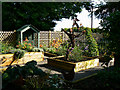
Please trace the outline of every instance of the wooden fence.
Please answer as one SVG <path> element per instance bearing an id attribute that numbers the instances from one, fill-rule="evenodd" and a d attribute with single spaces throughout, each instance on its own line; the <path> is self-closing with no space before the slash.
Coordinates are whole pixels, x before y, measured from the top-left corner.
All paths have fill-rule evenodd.
<path id="1" fill-rule="evenodd" d="M 58 31 L 54 32 L 56 31 L 40 31 L 40 37 L 39 35 L 40 39 L 40 45 L 43 45 L 48 46 L 51 41 L 59 38 L 60 40 L 60 38 L 64 41 L 68 40 L 69 39 L 67 35 L 63 32 Z M 16 43 L 16 32 L 12 31 L 0 31 L 0 42 L 3 42 L 11 45 L 15 45 Z M 97 33 L 93 33 L 93 38 L 94 36 L 97 41 L 97 42 L 101 42 L 100 41 L 103 36 L 102 35 Z M 84 34 L 83 36 L 79 36 L 81 37 L 75 39 L 77 43 L 78 42 L 86 43 L 85 36 Z M 35 38 L 35 42 L 34 40 L 35 44 L 33 45 L 37 46 L 37 39 L 38 35 L 36 34 L 34 38 Z M 74 33 L 77 34 L 79 33 Z"/>

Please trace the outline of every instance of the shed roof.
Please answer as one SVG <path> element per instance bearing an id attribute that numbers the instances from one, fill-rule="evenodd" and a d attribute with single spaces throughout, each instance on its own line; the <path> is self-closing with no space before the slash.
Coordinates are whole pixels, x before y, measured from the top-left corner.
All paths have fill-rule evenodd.
<path id="1" fill-rule="evenodd" d="M 30 24 L 28 24 L 21 27 L 22 28 L 17 29 L 17 32 L 24 32 L 31 28 L 32 30 L 38 33 L 40 30 L 37 29 L 37 28 Z"/>

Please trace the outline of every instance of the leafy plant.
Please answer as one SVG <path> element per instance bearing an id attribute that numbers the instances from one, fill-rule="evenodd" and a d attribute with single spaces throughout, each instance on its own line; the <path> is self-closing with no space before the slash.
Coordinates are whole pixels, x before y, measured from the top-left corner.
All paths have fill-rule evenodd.
<path id="1" fill-rule="evenodd" d="M 1 54 L 14 53 L 14 50 L 15 48 L 5 43 L 0 42 L 0 52 Z"/>
<path id="2" fill-rule="evenodd" d="M 24 65 L 26 66 L 22 66 L 16 65 L 15 67 L 11 66 L 8 67 L 6 71 L 4 71 L 2 75 L 3 85 L 2 87 L 4 88 L 8 88 L 6 87 L 11 83 L 13 83 L 13 85 L 17 84 L 14 82 L 18 82 L 17 80 L 21 78 L 19 77 L 22 77 L 21 81 L 25 81 L 23 80 L 25 79 L 29 76 L 33 76 L 32 77 L 35 75 L 39 75 L 41 79 L 42 78 L 47 75 L 46 74 L 46 73 L 42 71 L 42 70 L 37 67 L 36 68 L 37 62 L 35 61 L 31 61 L 29 62 L 28 62 Z M 19 84 L 21 83 L 17 83 Z M 21 86 L 23 86 L 22 84 Z"/>
<path id="3" fill-rule="evenodd" d="M 11 63 L 9 65 L 10 67 L 12 63 L 17 60 L 23 57 L 25 53 L 25 51 L 24 50 L 16 49 L 16 50 L 13 55 L 13 59 Z"/>
<path id="4" fill-rule="evenodd" d="M 63 42 L 62 37 L 59 38 L 61 39 L 57 38 L 56 39 L 51 41 L 50 46 L 51 47 L 57 48 L 63 43 L 62 40 Z"/>
<path id="5" fill-rule="evenodd" d="M 33 90 L 44 88 L 61 88 L 63 85 L 63 81 L 57 78 L 60 76 L 56 75 L 50 75 L 50 72 L 46 72 L 46 73 L 44 72 L 36 66 L 37 64 L 37 62 L 35 61 L 31 61 L 27 63 L 26 62 L 25 66 L 21 66 L 17 65 L 13 67 L 13 66 L 8 67 L 6 71 L 4 71 L 2 75 L 3 83 L 3 89 L 7 89 L 8 90 L 8 87 L 10 85 L 12 86 L 10 87 L 9 88 L 10 90 L 14 85 L 14 87 L 18 86 L 24 90 L 31 90 L 35 89 Z"/>
<path id="6" fill-rule="evenodd" d="M 14 57 L 15 59 L 19 59 L 23 57 L 25 53 L 25 51 L 20 49 L 16 49 L 16 51 L 14 53 Z"/>
<path id="7" fill-rule="evenodd" d="M 87 45 L 84 50 L 86 55 L 89 56 L 98 56 L 99 54 L 98 45 L 96 41 L 92 35 L 92 31 L 90 29 L 86 28 L 86 34 L 85 32 L 86 36 L 87 37 L 85 37 L 87 41 Z"/>
<path id="8" fill-rule="evenodd" d="M 82 55 L 83 57 L 82 50 L 77 46 L 75 46 L 72 51 L 69 55 L 70 56 L 68 56 L 70 60 L 77 61 L 79 61 L 83 59 Z"/>
<path id="9" fill-rule="evenodd" d="M 60 44 L 60 46 L 56 48 L 53 46 L 49 47 L 51 48 L 43 47 L 44 51 L 46 51 L 54 54 L 61 55 L 65 55 L 67 46 L 68 45 L 67 42 L 63 42 L 65 43 Z"/>
<path id="10" fill-rule="evenodd" d="M 45 51 L 41 48 L 33 48 L 32 51 L 35 52 L 42 52 Z"/>
<path id="11" fill-rule="evenodd" d="M 62 46 L 64 45 L 60 46 L 56 49 L 56 54 L 62 56 L 60 55 L 65 55 L 66 53 L 66 46 Z"/>
<path id="12" fill-rule="evenodd" d="M 19 40 L 19 44 L 15 46 L 17 47 L 16 48 L 22 49 L 28 51 L 29 52 L 30 50 L 31 52 L 34 47 L 30 42 L 29 44 L 29 40 L 25 39 L 27 40 L 23 41 L 22 45 Z"/>
<path id="13" fill-rule="evenodd" d="M 49 77 L 46 81 L 46 83 L 45 87 L 54 88 L 63 88 L 63 82 L 64 84 L 63 80 L 60 80 L 58 75 L 56 74 L 52 75 L 49 75 Z"/>
<path id="14" fill-rule="evenodd" d="M 56 53 L 56 48 L 52 47 L 48 48 L 47 47 L 46 51 L 54 54 Z"/>

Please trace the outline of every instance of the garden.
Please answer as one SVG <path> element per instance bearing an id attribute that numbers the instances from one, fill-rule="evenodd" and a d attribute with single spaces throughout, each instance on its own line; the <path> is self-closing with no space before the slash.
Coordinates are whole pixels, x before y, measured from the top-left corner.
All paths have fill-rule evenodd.
<path id="1" fill-rule="evenodd" d="M 48 13 L 43 12 L 43 16 L 40 13 L 44 20 L 39 23 L 35 21 L 37 23 L 34 24 L 33 21 L 30 21 L 30 16 L 25 22 L 23 27 L 19 28 L 19 30 L 17 26 L 19 26 L 21 21 L 18 20 L 19 25 L 18 23 L 14 28 L 17 28 L 15 31 L 16 35 L 16 41 L 14 41 L 15 45 L 9 43 L 5 43 L 4 40 L 0 42 L 0 60 L 1 62 L 0 67 L 0 71 L 2 74 L 2 90 L 34 90 L 49 89 L 47 88 L 54 89 L 80 89 L 82 90 L 90 88 L 90 89 L 97 88 L 102 88 L 115 89 L 120 88 L 119 82 L 120 76 L 120 62 L 119 60 L 120 56 L 119 43 L 120 45 L 119 36 L 120 32 L 118 27 L 120 24 L 119 22 L 120 20 L 118 17 L 120 16 L 119 6 L 120 2 L 118 3 L 107 2 L 106 4 L 98 4 L 98 9 L 94 13 L 97 17 L 102 19 L 101 23 L 102 29 L 96 29 L 85 27 L 80 23 L 80 27 L 77 22 L 78 20 L 76 15 L 70 14 L 70 16 L 62 12 L 66 8 L 70 11 L 72 7 L 73 12 L 81 12 L 77 6 L 83 7 L 90 11 L 92 16 L 92 8 L 95 7 L 91 2 L 87 3 L 59 3 L 59 7 L 55 5 L 52 9 L 56 9 L 51 13 L 49 18 L 44 17 Z M 63 40 L 63 36 L 60 36 L 60 38 L 53 39 L 49 41 L 48 46 L 44 45 L 40 43 L 41 37 L 39 29 L 46 29 L 46 30 L 50 29 L 49 24 L 53 25 L 53 23 L 49 22 L 51 20 L 51 22 L 53 18 L 59 19 L 65 17 L 69 17 L 72 15 L 73 23 L 72 28 L 62 28 L 60 32 L 61 32 L 68 36 L 68 40 Z M 25 5 L 24 3 L 6 3 L 6 7 L 12 7 L 9 5 L 13 4 L 15 11 L 18 4 L 22 9 L 26 6 L 28 7 L 34 6 L 32 2 Z M 96 35 L 96 33 L 102 34 L 102 38 L 98 41 L 93 34 L 93 31 Z M 85 71 L 87 76 L 74 81 L 74 77 L 81 77 L 84 71 Z M 19 11 L 18 16 L 26 16 Z M 91 69 L 95 69 L 99 70 L 97 72 L 93 73 Z M 53 3 L 46 3 L 48 7 L 53 5 Z M 39 8 L 44 5 L 44 2 L 41 6 L 37 4 L 39 9 L 38 11 L 42 9 Z M 30 22 L 33 24 L 25 25 L 26 22 Z M 32 19 L 37 19 L 37 14 L 33 16 L 36 17 Z M 34 7 L 32 10 L 26 13 L 26 14 L 32 11 L 34 12 Z M 93 74 L 87 74 L 87 70 Z M 47 21 L 48 18 L 49 20 L 45 25 L 45 20 Z M 51 74 L 52 71 L 56 71 L 54 74 Z M 5 3 L 4 4 L 4 10 L 6 10 Z M 105 13 L 100 10 L 106 10 Z M 37 28 L 32 26 L 36 24 Z M 44 25 L 39 28 L 38 25 Z M 110 13 L 107 17 L 106 13 Z M 84 40 L 80 38 L 84 36 Z M 2 28 L 7 29 L 7 26 Z M 61 74 L 56 74 L 58 71 Z M 77 76 L 75 76 L 79 73 L 82 73 Z M 57 15 L 55 17 L 51 17 L 55 15 L 53 14 Z M 78 27 L 74 27 L 75 24 Z M 115 63 L 112 66 L 111 63 Z M 96 69 L 101 67 L 102 69 Z M 3 14 L 6 15 L 5 11 Z M 57 9 L 61 7 L 62 9 Z M 9 25 L 5 23 L 4 25 Z M 46 70 L 42 69 L 45 68 Z M 50 35 L 47 36 L 50 37 Z"/>
<path id="2" fill-rule="evenodd" d="M 75 73 L 76 72 L 80 72 L 78 71 L 84 70 L 98 66 L 99 66 L 99 55 L 103 53 L 98 51 L 100 51 L 100 49 L 96 41 L 92 35 L 92 33 L 91 29 L 87 28 L 83 29 L 79 29 L 79 32 L 76 33 L 82 33 L 82 35 L 84 34 L 87 41 L 87 43 L 86 44 L 82 43 L 77 39 L 74 43 L 75 45 L 74 47 L 70 46 L 71 42 L 69 40 L 67 41 L 63 41 L 62 38 L 58 38 L 50 42 L 49 47 L 44 46 L 40 45 L 40 48 L 35 47 L 33 44 L 33 42 L 30 43 L 30 42 L 26 37 L 22 44 L 21 43 L 19 40 L 18 43 L 15 47 L 2 43 L 1 54 L 2 58 L 1 59 L 2 63 L 1 66 L 6 67 L 2 69 L 3 86 L 3 90 L 5 89 L 6 90 L 9 86 L 12 90 L 13 88 L 18 89 L 24 89 L 26 90 L 40 88 L 74 88 L 79 87 L 73 84 L 72 83 L 72 87 L 70 87 L 71 83 L 70 83 L 72 79 L 73 80 Z M 58 74 L 57 76 L 56 74 L 52 75 L 51 76 L 50 71 L 45 72 L 36 66 L 38 62 L 44 61 L 44 56 L 46 56 L 48 57 L 47 62 L 48 66 L 51 66 L 62 70 L 69 73 L 68 75 L 64 73 L 62 73 L 64 77 L 64 79 L 61 79 Z M 69 56 L 66 58 L 67 54 Z M 66 81 L 68 82 L 64 81 L 65 80 L 68 80 Z M 75 29 L 74 27 L 73 31 Z"/>

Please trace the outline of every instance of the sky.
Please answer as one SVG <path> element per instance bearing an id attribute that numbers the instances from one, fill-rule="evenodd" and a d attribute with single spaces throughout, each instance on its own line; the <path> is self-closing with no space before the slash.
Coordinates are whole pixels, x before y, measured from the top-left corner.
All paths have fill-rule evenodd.
<path id="1" fill-rule="evenodd" d="M 81 13 L 76 13 L 77 17 L 80 21 L 77 22 L 79 26 L 81 24 L 85 27 L 91 27 L 91 19 L 89 15 L 88 17 L 89 13 L 87 10 L 83 9 Z M 55 31 L 60 31 L 62 27 L 63 28 L 72 28 L 73 20 L 71 20 L 71 17 L 68 19 L 63 18 L 61 21 L 54 21 L 57 23 L 55 27 L 54 28 Z M 100 19 L 97 19 L 94 15 L 93 18 L 93 28 L 97 28 L 97 27 L 101 25 L 98 23 L 100 23 Z"/>
<path id="2" fill-rule="evenodd" d="M 77 17 L 80 21 L 77 22 L 80 27 L 80 23 L 81 24 L 85 27 L 91 27 L 91 20 L 90 16 L 87 15 L 91 14 L 86 10 L 83 8 L 81 13 L 76 13 Z M 57 23 L 55 27 L 54 26 L 54 31 L 61 31 L 61 28 L 72 28 L 73 20 L 70 19 L 72 18 L 66 19 L 64 18 L 60 21 L 54 21 Z M 93 17 L 93 28 L 96 28 L 100 26 L 100 25 L 99 22 L 100 24 L 100 19 L 97 19 L 94 15 Z M 95 1 L 94 4 L 98 4 L 101 3 L 99 2 L 104 0 L 102 0 L 92 0 Z"/>

